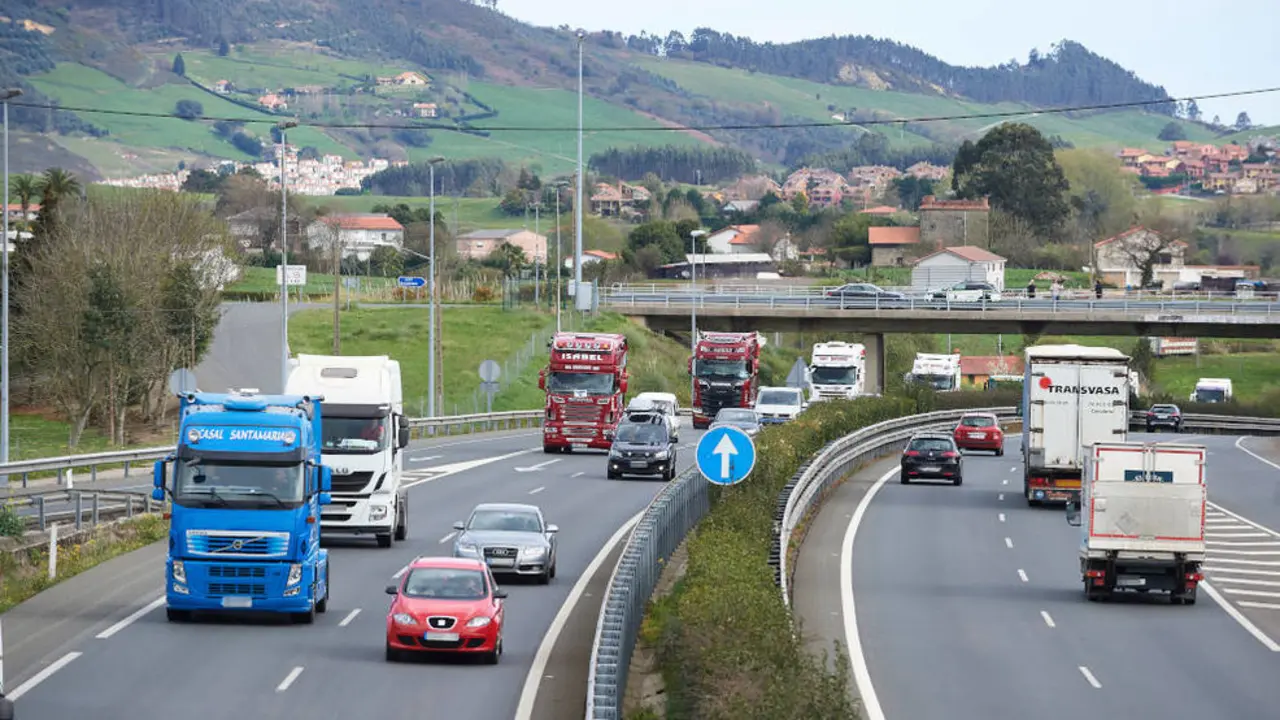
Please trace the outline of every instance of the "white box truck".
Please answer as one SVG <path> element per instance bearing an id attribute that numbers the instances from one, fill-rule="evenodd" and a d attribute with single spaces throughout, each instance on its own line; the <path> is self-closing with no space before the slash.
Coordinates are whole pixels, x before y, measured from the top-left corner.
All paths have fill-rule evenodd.
<path id="1" fill-rule="evenodd" d="M 1194 604 L 1206 550 L 1204 528 L 1207 496 L 1205 483 L 1206 447 L 1195 444 L 1097 443 L 1089 453 L 1085 481 L 1080 500 L 1068 503 L 1067 520 L 1071 525 L 1082 527 L 1079 560 L 1085 595 L 1090 600 L 1108 599 L 1114 591 L 1168 592 L 1172 604 Z"/>
<path id="2" fill-rule="evenodd" d="M 957 354 L 945 354 L 917 353 L 914 360 L 912 370 L 903 377 L 906 384 L 919 384 L 924 385 L 938 392 L 950 392 L 960 390 L 961 378 L 961 356 Z"/>
<path id="3" fill-rule="evenodd" d="M 865 392 L 866 345 L 834 341 L 814 344 L 812 351 L 809 372 L 809 402 L 838 399 L 849 400 L 855 399 Z"/>
<path id="4" fill-rule="evenodd" d="M 1113 348 L 1075 345 L 1030 346 L 1025 350 L 1022 412 L 1023 420 L 1024 494 L 1030 506 L 1078 498 L 1088 447 L 1101 442 L 1124 442 L 1127 438 L 1129 418 L 1130 384 L 1129 356 Z"/>
<path id="5" fill-rule="evenodd" d="M 390 548 L 394 540 L 406 540 L 409 520 L 406 492 L 402 487 L 403 450 L 409 442 L 408 419 L 404 416 L 400 364 L 386 356 L 325 356 L 301 354 L 290 360 L 291 370 L 285 393 L 322 395 L 322 463 L 332 469 L 332 502 L 321 511 L 322 535 L 374 536 L 380 548 Z"/>

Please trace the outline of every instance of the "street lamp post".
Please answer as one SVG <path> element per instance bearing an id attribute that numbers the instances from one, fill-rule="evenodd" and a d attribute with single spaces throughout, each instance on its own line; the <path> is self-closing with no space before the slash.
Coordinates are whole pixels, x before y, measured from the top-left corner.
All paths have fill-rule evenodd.
<path id="1" fill-rule="evenodd" d="M 435 223 L 435 165 L 445 159 L 439 156 L 428 159 L 430 188 L 429 195 L 429 254 L 428 258 L 429 316 L 428 407 L 428 417 L 436 417 L 436 396 L 437 388 L 435 379 L 436 373 L 436 312 Z"/>
<path id="2" fill-rule="evenodd" d="M 706 231 L 696 230 L 691 233 L 690 277 L 691 287 L 691 355 L 694 359 L 691 368 L 691 381 L 696 384 L 696 352 L 698 331 L 697 326 L 697 297 L 696 276 L 697 244 L 698 238 L 706 235 Z"/>
<path id="3" fill-rule="evenodd" d="M 9 287 L 9 191 L 10 187 L 9 170 L 9 121 L 8 116 L 9 100 L 23 94 L 21 89 L 7 89 L 0 92 L 0 98 L 3 102 L 3 208 L 3 231 L 4 237 L 3 260 L 3 294 L 1 312 L 4 317 L 0 321 L 3 336 L 0 341 L 3 346 L 2 375 L 0 379 L 0 428 L 0 463 L 8 463 L 10 459 L 9 441 L 10 437 L 9 420 L 10 398 Z M 15 239 L 20 232 L 15 234 Z"/>
<path id="4" fill-rule="evenodd" d="M 289 371 L 288 314 L 288 293 L 287 289 L 288 271 L 287 208 L 286 172 L 287 130 L 298 126 L 297 121 L 279 121 L 276 126 L 280 131 L 281 145 L 279 157 L 282 213 L 281 222 L 281 275 L 280 284 L 282 319 L 281 329 L 282 333 L 281 382 L 280 393 L 284 392 L 287 386 Z"/>
<path id="5" fill-rule="evenodd" d="M 574 284 L 575 309 L 582 309 L 582 269 L 581 265 L 583 249 L 583 197 L 584 193 L 583 146 L 583 55 L 586 32 L 580 29 L 577 33 L 578 51 L 578 116 L 575 203 Z"/>
<path id="6" fill-rule="evenodd" d="M 561 314 L 562 307 L 562 288 L 561 284 L 562 270 L 562 262 L 561 217 L 560 213 L 561 201 L 561 192 L 567 183 L 562 181 L 555 183 L 556 209 L 556 286 L 555 291 L 556 313 L 556 333 L 562 332 Z"/>

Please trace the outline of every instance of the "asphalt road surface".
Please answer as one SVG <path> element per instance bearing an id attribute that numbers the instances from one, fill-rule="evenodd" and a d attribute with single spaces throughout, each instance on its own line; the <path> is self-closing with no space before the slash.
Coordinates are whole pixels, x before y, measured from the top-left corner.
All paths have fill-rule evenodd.
<path id="1" fill-rule="evenodd" d="M 7 687 L 21 718 L 94 718 L 128 720 L 375 717 L 387 720 L 431 717 L 512 718 L 538 646 L 578 578 L 610 537 L 646 506 L 663 484 L 647 480 L 607 481 L 603 453 L 542 454 L 538 433 L 526 431 L 417 444 L 410 449 L 410 539 L 387 550 L 359 542 L 330 543 L 333 583 L 331 608 L 312 627 L 265 621 L 198 621 L 192 624 L 169 624 L 162 611 L 163 543 L 102 565 L 9 612 L 4 618 Z M 505 655 L 497 668 L 451 659 L 389 664 L 383 659 L 387 583 L 415 556 L 450 552 L 451 523 L 464 519 L 475 504 L 499 500 L 540 504 L 549 522 L 560 525 L 558 575 L 548 586 L 509 582 Z M 693 463 L 692 447 L 682 448 L 681 468 Z M 599 599 L 583 604 L 595 613 Z M 686 432 L 685 447 L 698 437 Z"/>
<path id="2" fill-rule="evenodd" d="M 277 393 L 283 390 L 281 379 L 281 320 L 279 307 L 278 303 L 225 303 L 221 306 L 222 316 L 216 329 L 214 338 L 204 359 L 194 370 L 200 390 L 211 392 L 226 392 L 232 388 L 256 388 L 265 393 Z M 321 304 L 300 304 L 291 301 L 288 306 L 291 315 L 299 310 L 327 307 Z"/>
<path id="3" fill-rule="evenodd" d="M 826 641 L 850 639 L 858 685 L 868 700 L 869 720 L 930 720 L 1024 718 L 1075 720 L 1085 708 L 1100 708 L 1102 716 L 1134 718 L 1272 718 L 1280 704 L 1278 602 L 1267 608 L 1241 605 L 1268 596 L 1242 595 L 1241 590 L 1280 593 L 1280 507 L 1276 502 L 1280 471 L 1234 448 L 1236 438 L 1134 434 L 1133 438 L 1204 444 L 1210 449 L 1208 480 L 1210 499 L 1208 579 L 1195 606 L 1171 606 L 1164 597 L 1136 596 L 1095 604 L 1083 599 L 1077 556 L 1080 529 L 1068 526 L 1061 508 L 1029 508 L 1021 495 L 1021 463 L 1017 438 L 1008 439 L 1005 458 L 976 453 L 966 456 L 964 485 L 899 483 L 896 457 L 877 464 L 833 495 L 806 540 L 796 571 L 795 604 L 809 628 Z M 846 542 L 860 496 L 881 477 L 888 479 L 865 507 L 850 552 Z M 1263 544 L 1246 550 L 1268 555 L 1243 555 L 1224 543 L 1234 533 Z M 1236 511 L 1257 526 L 1227 514 Z M 857 628 L 848 627 L 851 608 Z"/>

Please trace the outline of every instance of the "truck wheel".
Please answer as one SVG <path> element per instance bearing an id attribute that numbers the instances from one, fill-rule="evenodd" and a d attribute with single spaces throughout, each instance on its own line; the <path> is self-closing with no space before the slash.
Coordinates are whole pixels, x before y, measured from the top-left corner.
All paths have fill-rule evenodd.
<path id="1" fill-rule="evenodd" d="M 313 624 L 315 620 L 317 609 L 317 605 L 313 602 L 309 610 L 304 612 L 297 613 L 293 613 L 291 619 L 296 624 Z"/>
<path id="2" fill-rule="evenodd" d="M 173 608 L 166 608 L 166 617 L 169 622 L 188 622 L 191 618 L 191 611 L 175 609 Z"/>
<path id="3" fill-rule="evenodd" d="M 544 454 L 551 454 L 558 453 L 559 449 L 549 445 L 543 444 L 543 450 Z"/>
<path id="4" fill-rule="evenodd" d="M 392 534 L 388 533 L 389 534 L 380 534 L 376 536 L 377 543 L 379 548 L 388 548 L 392 547 Z"/>
<path id="5" fill-rule="evenodd" d="M 315 609 L 317 613 L 326 613 L 329 599 L 331 595 L 331 580 L 330 567 L 327 561 L 324 568 L 325 585 L 326 589 L 324 598 L 317 603 Z"/>
<path id="6" fill-rule="evenodd" d="M 407 502 L 407 497 L 402 497 L 398 503 L 398 505 L 401 509 L 399 522 L 396 528 L 394 539 L 397 541 L 403 541 L 407 539 L 408 521 L 408 516 L 409 512 Z"/>

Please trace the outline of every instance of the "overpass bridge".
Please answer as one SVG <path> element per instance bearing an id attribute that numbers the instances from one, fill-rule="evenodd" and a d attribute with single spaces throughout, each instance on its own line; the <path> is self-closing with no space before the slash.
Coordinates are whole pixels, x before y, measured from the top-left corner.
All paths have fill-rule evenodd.
<path id="1" fill-rule="evenodd" d="M 861 333 L 868 350 L 867 385 L 884 390 L 884 334 L 894 333 L 1012 334 L 1152 337 L 1280 338 L 1280 303 L 1273 298 L 1250 300 L 1227 298 L 1166 299 L 1161 297 L 1064 299 L 1013 297 L 994 302 L 951 302 L 923 297 L 885 298 L 848 298 L 811 292 L 809 288 L 760 288 L 699 291 L 683 288 L 648 285 L 617 285 L 599 290 L 599 307 L 634 319 L 656 331 L 689 331 L 691 314 L 696 306 L 698 329 L 739 332 Z"/>

